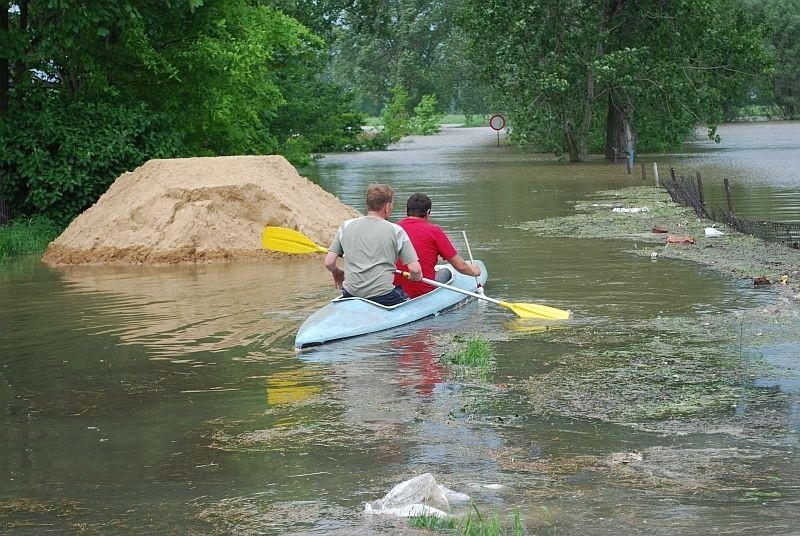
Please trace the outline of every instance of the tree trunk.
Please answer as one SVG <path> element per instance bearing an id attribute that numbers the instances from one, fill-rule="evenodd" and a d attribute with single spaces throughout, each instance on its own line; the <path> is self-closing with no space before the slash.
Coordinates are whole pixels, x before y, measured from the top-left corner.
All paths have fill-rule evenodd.
<path id="1" fill-rule="evenodd" d="M 605 149 L 605 155 L 607 159 L 613 159 L 615 149 L 618 155 L 628 155 L 635 150 L 635 134 L 631 126 L 631 120 L 633 113 L 633 106 L 629 103 L 623 103 L 618 100 L 616 95 L 613 91 L 609 93 L 607 123 Z"/>
<path id="2" fill-rule="evenodd" d="M 571 122 L 562 115 L 562 127 L 564 134 L 565 147 L 569 155 L 569 162 L 580 162 L 580 156 L 577 142 L 573 130 Z"/>
<path id="3" fill-rule="evenodd" d="M 8 58 L 0 58 L 0 115 L 4 114 L 8 108 L 8 104 L 10 85 L 10 66 Z M 8 13 L 9 4 L 7 0 L 0 1 L 0 32 L 8 36 L 9 26 L 9 11 Z"/>

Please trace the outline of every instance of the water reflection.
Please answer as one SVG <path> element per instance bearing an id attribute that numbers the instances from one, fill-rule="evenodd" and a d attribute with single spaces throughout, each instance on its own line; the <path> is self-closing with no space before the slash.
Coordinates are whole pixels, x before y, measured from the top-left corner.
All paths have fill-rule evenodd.
<path id="1" fill-rule="evenodd" d="M 109 335 L 118 338 L 121 344 L 147 346 L 151 358 L 173 361 L 177 358 L 185 359 L 189 353 L 217 352 L 237 348 L 250 350 L 239 355 L 237 359 L 263 359 L 264 353 L 259 347 L 284 342 L 293 337 L 296 326 L 314 305 L 328 297 L 331 289 L 318 262 L 309 259 L 271 263 L 267 266 L 259 263 L 241 263 L 226 265 L 199 265 L 168 267 L 131 266 L 127 267 L 71 266 L 55 269 L 66 288 L 84 300 L 89 296 L 103 296 L 102 306 L 81 308 L 83 330 L 92 335 Z M 286 288 L 297 289 L 287 293 Z"/>
<path id="2" fill-rule="evenodd" d="M 727 204 L 722 183 L 725 178 L 730 179 L 737 214 L 750 219 L 800 223 L 800 144 L 800 122 L 782 122 L 725 124 L 718 127 L 722 142 L 718 145 L 700 136 L 698 140 L 688 145 L 689 153 L 673 155 L 666 163 L 675 166 L 679 174 L 692 175 L 701 173 L 708 204 L 725 208 Z"/>

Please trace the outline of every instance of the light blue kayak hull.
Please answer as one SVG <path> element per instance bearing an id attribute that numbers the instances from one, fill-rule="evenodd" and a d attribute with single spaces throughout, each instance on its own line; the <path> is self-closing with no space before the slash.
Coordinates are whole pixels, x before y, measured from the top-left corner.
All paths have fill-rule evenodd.
<path id="1" fill-rule="evenodd" d="M 444 288 L 437 288 L 427 294 L 395 306 L 388 307 L 360 298 L 337 298 L 308 317 L 298 330 L 295 341 L 295 348 L 300 349 L 385 330 L 411 323 L 449 310 L 472 298 L 464 294 Z M 473 293 L 477 291 L 478 281 L 482 285 L 487 281 L 487 272 L 484 264 L 480 261 L 475 261 L 481 267 L 481 274 L 478 278 L 462 275 L 448 265 L 441 265 L 450 269 L 454 276 L 447 284 Z"/>

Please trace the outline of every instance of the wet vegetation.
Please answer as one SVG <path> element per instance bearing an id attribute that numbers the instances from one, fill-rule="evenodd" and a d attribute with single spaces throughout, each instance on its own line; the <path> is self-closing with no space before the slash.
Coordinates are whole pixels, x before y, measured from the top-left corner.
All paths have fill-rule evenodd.
<path id="1" fill-rule="evenodd" d="M 777 285 L 785 275 L 785 285 L 800 293 L 800 251 L 738 233 L 720 224 L 698 218 L 691 209 L 674 205 L 665 189 L 643 186 L 595 193 L 590 200 L 575 201 L 575 215 L 527 222 L 518 227 L 544 236 L 623 240 L 630 243 L 628 253 L 654 258 L 671 258 L 692 261 L 737 277 L 754 279 L 762 276 Z M 674 244 L 667 241 L 669 235 L 679 237 L 691 237 L 695 244 Z M 724 237 L 705 237 L 705 228 L 713 226 L 724 232 Z"/>
<path id="2" fill-rule="evenodd" d="M 524 535 L 525 531 L 520 515 L 519 510 L 515 510 L 513 518 L 504 523 L 499 518 L 497 514 L 486 515 L 480 511 L 476 504 L 472 504 L 470 510 L 461 518 L 450 517 L 446 518 L 441 518 L 434 516 L 420 516 L 409 518 L 410 527 L 426 529 L 439 534 L 451 534 L 463 536 L 485 536 Z"/>
<path id="3" fill-rule="evenodd" d="M 489 341 L 479 334 L 472 334 L 468 335 L 456 335 L 453 339 L 453 344 L 441 355 L 441 361 L 446 364 L 485 369 L 491 367 L 494 353 Z"/>
<path id="4" fill-rule="evenodd" d="M 752 436 L 784 431 L 786 425 L 774 410 L 786 404 L 785 396 L 775 389 L 761 387 L 753 380 L 779 374 L 761 359 L 757 346 L 790 340 L 800 329 L 800 316 L 797 305 L 800 276 L 798 251 L 723 229 L 725 237 L 705 238 L 704 229 L 712 223 L 698 218 L 690 210 L 674 205 L 664 191 L 651 186 L 600 192 L 589 201 L 575 202 L 576 215 L 524 223 L 521 228 L 547 236 L 625 240 L 630 243 L 628 253 L 658 258 L 673 258 L 695 262 L 739 278 L 766 277 L 777 291 L 774 304 L 752 310 L 702 317 L 657 317 L 601 330 L 577 325 L 568 330 L 544 330 L 537 339 L 573 347 L 566 357 L 531 356 L 540 360 L 543 371 L 523 383 L 531 414 L 589 418 L 659 431 L 706 431 L 717 428 Z M 667 235 L 689 236 L 695 244 L 670 244 Z"/>

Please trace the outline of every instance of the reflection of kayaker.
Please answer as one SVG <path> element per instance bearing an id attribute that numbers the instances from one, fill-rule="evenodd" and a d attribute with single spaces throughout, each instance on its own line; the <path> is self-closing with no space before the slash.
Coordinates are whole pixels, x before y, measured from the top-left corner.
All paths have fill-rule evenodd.
<path id="1" fill-rule="evenodd" d="M 411 336 L 393 342 L 392 346 L 400 350 L 398 361 L 402 375 L 398 385 L 402 387 L 412 386 L 420 396 L 428 396 L 432 394 L 436 385 L 443 382 L 443 368 L 439 361 L 438 357 L 431 349 L 431 344 L 428 338 L 429 330 L 423 330 Z"/>

